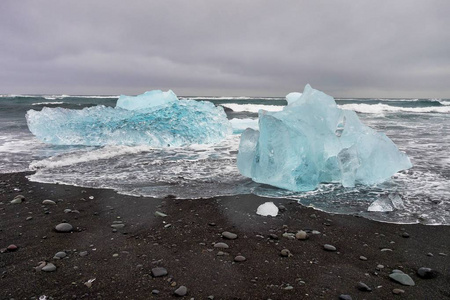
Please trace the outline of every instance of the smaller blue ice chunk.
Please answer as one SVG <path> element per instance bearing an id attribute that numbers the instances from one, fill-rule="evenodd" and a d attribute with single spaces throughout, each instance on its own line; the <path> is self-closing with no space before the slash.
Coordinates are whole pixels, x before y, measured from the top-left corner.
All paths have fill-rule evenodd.
<path id="1" fill-rule="evenodd" d="M 121 95 L 118 100 L 116 104 L 116 108 L 121 108 L 129 110 L 148 109 L 152 108 L 156 108 L 176 102 L 178 99 L 175 93 L 171 90 L 164 92 L 160 90 L 151 90 L 153 91 L 148 91 L 143 94 L 136 96 L 131 96 Z"/>
<path id="2" fill-rule="evenodd" d="M 44 107 L 41 111 L 29 110 L 26 115 L 28 126 L 31 132 L 40 140 L 46 143 L 58 145 L 82 145 L 93 146 L 116 145 L 147 145 L 155 147 L 186 146 L 193 144 L 211 144 L 218 143 L 232 133 L 232 128 L 222 107 L 216 107 L 212 102 L 189 100 L 179 100 L 173 92 L 152 91 L 135 97 L 121 96 L 115 108 L 102 106 L 91 107 L 78 110 Z"/>
<path id="3" fill-rule="evenodd" d="M 247 129 L 241 135 L 237 164 L 242 175 L 252 178 L 256 182 L 263 183 L 294 191 L 307 191 L 315 189 L 322 182 L 333 182 L 340 183 L 345 187 L 353 187 L 357 183 L 369 185 L 380 183 L 388 179 L 397 172 L 412 167 L 411 162 L 405 153 L 399 151 L 397 147 L 384 133 L 380 133 L 361 123 L 355 112 L 338 108 L 333 97 L 314 89 L 307 85 L 302 93 L 290 93 L 287 97 L 288 105 L 280 112 L 269 112 L 261 110 L 259 114 L 259 130 Z"/>

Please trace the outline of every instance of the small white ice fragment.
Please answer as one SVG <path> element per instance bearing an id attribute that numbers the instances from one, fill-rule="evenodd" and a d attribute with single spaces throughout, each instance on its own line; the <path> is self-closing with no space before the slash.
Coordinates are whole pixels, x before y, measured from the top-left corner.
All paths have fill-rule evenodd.
<path id="1" fill-rule="evenodd" d="M 260 205 L 257 209 L 257 214 L 263 216 L 269 216 L 269 215 L 274 217 L 277 216 L 279 208 L 272 202 L 265 202 L 264 204 Z"/>
<path id="2" fill-rule="evenodd" d="M 378 212 L 386 212 L 393 211 L 394 209 L 393 204 L 391 200 L 388 196 L 389 195 L 382 195 L 380 198 L 371 203 L 372 204 L 368 207 L 367 211 Z"/>
<path id="3" fill-rule="evenodd" d="M 381 195 L 378 199 L 371 203 L 372 204 L 368 207 L 368 211 L 381 212 L 387 212 L 396 210 L 400 210 L 405 208 L 401 195 L 397 193 L 388 193 L 390 194 Z"/>
<path id="4" fill-rule="evenodd" d="M 389 195 L 389 199 L 391 200 L 393 205 L 395 209 L 403 209 L 405 207 L 401 196 L 397 193 L 390 193 Z"/>

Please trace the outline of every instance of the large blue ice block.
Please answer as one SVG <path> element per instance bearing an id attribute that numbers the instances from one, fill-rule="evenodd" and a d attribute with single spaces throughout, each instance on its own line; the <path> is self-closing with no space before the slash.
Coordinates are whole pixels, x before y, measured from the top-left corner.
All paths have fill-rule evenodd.
<path id="1" fill-rule="evenodd" d="M 412 167 L 411 163 L 407 155 L 399 150 L 396 146 L 385 134 L 377 132 L 371 128 L 361 123 L 355 112 L 338 108 L 333 97 L 314 89 L 307 85 L 302 93 L 290 93 L 288 99 L 288 105 L 280 112 L 269 112 L 261 110 L 259 114 L 259 131 L 251 129 L 244 131 L 241 137 L 237 162 L 239 171 L 245 176 L 251 178 L 256 182 L 263 183 L 294 191 L 307 191 L 315 189 L 322 182 L 338 182 L 347 187 L 352 187 L 357 183 L 369 185 L 380 183 L 388 179 L 397 172 Z"/>
<path id="2" fill-rule="evenodd" d="M 217 107 L 210 102 L 189 100 L 178 100 L 173 92 L 167 92 L 167 97 L 158 98 L 162 92 L 157 90 L 157 93 L 149 92 L 139 96 L 130 98 L 121 97 L 118 102 L 116 108 L 101 106 L 90 107 L 78 110 L 59 108 L 49 108 L 45 107 L 40 111 L 31 110 L 27 112 L 26 117 L 29 129 L 38 139 L 46 143 L 58 145 L 87 145 L 92 146 L 115 145 L 147 145 L 156 147 L 183 146 L 194 144 L 207 144 L 219 142 L 232 132 L 231 126 L 222 107 Z"/>

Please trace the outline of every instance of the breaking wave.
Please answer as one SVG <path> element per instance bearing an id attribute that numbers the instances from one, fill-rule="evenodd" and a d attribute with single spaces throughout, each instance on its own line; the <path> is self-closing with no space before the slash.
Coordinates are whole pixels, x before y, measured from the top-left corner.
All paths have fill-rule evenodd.
<path id="1" fill-rule="evenodd" d="M 385 104 L 344 104 L 339 106 L 340 108 L 350 110 L 361 113 L 373 114 L 392 113 L 402 112 L 419 113 L 450 113 L 450 106 L 439 106 L 417 107 L 403 107 L 393 106 Z"/>

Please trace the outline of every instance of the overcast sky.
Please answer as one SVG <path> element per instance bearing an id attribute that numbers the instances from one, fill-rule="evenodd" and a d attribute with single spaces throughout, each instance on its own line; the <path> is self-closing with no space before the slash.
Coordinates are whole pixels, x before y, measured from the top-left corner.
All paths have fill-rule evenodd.
<path id="1" fill-rule="evenodd" d="M 292 91 L 301 91 L 307 83 L 336 97 L 425 97 L 450 98 L 450 1 L 404 1 L 400 0 L 354 1 L 287 1 L 238 0 L 128 1 L 97 0 L 53 1 L 0 0 L 0 94 L 44 93 L 49 94 L 138 94 L 151 89 L 171 89 L 178 95 L 283 96 Z"/>

